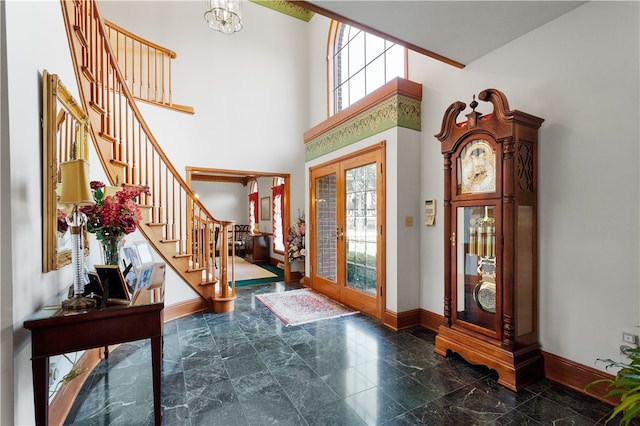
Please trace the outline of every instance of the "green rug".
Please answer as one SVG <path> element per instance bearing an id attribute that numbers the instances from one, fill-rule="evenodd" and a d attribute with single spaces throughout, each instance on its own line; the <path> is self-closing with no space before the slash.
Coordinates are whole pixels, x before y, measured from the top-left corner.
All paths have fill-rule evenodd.
<path id="1" fill-rule="evenodd" d="M 277 275 L 277 277 L 272 277 L 256 279 L 241 280 L 235 282 L 236 287 L 242 286 L 246 286 L 256 284 L 261 284 L 282 281 L 284 280 L 284 270 L 270 264 L 264 263 L 266 264 L 257 264 L 255 265 L 267 270 Z"/>

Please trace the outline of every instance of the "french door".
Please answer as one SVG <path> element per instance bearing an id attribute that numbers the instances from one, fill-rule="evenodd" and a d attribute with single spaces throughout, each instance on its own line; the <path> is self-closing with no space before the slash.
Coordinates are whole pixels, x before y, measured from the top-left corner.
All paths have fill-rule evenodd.
<path id="1" fill-rule="evenodd" d="M 313 288 L 335 299 L 378 318 L 382 317 L 385 261 L 384 242 L 384 142 L 372 147 L 310 169 L 311 221 L 310 246 L 311 282 Z"/>

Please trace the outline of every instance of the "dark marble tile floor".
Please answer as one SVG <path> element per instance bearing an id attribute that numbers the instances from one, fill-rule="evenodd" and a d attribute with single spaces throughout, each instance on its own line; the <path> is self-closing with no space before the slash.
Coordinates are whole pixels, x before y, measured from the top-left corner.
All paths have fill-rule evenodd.
<path id="1" fill-rule="evenodd" d="M 380 322 L 361 314 L 286 328 L 261 302 L 254 299 L 256 294 L 294 289 L 300 286 L 274 283 L 237 288 L 236 310 L 227 314 L 197 313 L 165 324 L 163 368 L 162 423 L 166 425 L 417 425 L 601 425 L 613 407 L 545 379 L 516 394 L 497 384 L 495 375 L 484 367 L 474 366 L 455 356 L 445 358 L 434 353 L 434 333 L 419 328 L 396 332 L 382 326 Z M 94 369 L 77 398 L 65 422 L 69 425 L 153 425 L 150 350 L 148 340 L 121 345 Z"/>

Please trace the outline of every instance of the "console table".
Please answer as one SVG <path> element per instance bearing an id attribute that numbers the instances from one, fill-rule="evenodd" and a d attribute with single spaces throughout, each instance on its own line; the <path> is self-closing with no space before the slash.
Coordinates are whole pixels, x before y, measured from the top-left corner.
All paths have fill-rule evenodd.
<path id="1" fill-rule="evenodd" d="M 133 305 L 118 305 L 78 312 L 64 312 L 59 308 L 46 307 L 36 312 L 24 322 L 24 328 L 31 330 L 32 346 L 32 366 L 36 425 L 48 425 L 49 356 L 57 355 L 149 338 L 151 342 L 154 409 L 155 425 L 161 425 L 161 379 L 163 328 L 164 286 L 141 290 Z"/>
<path id="2" fill-rule="evenodd" d="M 269 262 L 269 234 L 253 234 L 246 237 L 245 242 L 245 259 L 249 262 L 254 263 Z"/>

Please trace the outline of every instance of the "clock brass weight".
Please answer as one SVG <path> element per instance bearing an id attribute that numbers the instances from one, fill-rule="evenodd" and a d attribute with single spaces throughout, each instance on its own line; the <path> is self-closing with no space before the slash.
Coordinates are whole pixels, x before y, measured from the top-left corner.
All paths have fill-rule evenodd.
<path id="1" fill-rule="evenodd" d="M 517 391 L 544 376 L 543 361 L 538 341 L 537 230 L 537 151 L 538 131 L 544 120 L 517 110 L 510 110 L 507 99 L 503 93 L 495 89 L 488 89 L 478 93 L 478 99 L 494 107 L 486 116 L 476 110 L 478 103 L 473 96 L 466 122 L 457 124 L 457 116 L 466 109 L 466 103 L 454 102 L 445 112 L 440 133 L 434 136 L 440 141 L 444 162 L 444 222 L 445 265 L 443 322 L 437 332 L 435 351 L 442 355 L 457 353 L 470 363 L 485 365 L 498 372 L 498 383 Z"/>

